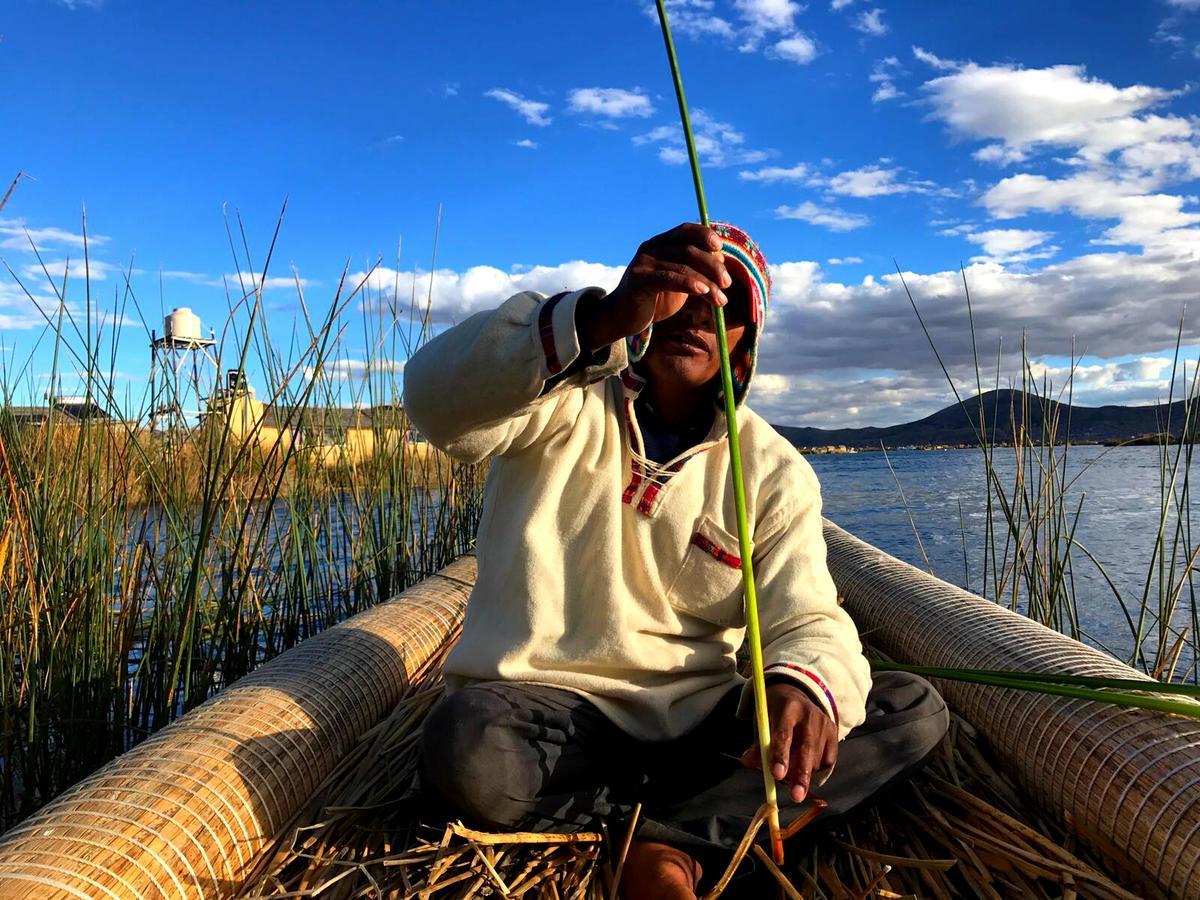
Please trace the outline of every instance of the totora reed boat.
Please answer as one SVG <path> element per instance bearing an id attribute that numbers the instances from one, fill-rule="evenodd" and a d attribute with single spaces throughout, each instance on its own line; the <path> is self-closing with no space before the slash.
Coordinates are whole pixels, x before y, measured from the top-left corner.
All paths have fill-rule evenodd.
<path id="1" fill-rule="evenodd" d="M 97 772 L 0 837 L 0 898 L 375 897 L 609 897 L 625 834 L 490 835 L 454 823 L 435 830 L 414 820 L 409 799 L 420 721 L 440 693 L 439 663 L 456 636 L 475 576 L 475 559 L 468 555 L 395 598 L 324 632 L 276 658 Z M 1200 897 L 1200 720 L 1094 702 L 969 683 L 937 682 L 956 716 L 951 732 L 926 771 L 875 808 L 793 849 L 779 888 L 789 896 Z M 903 663 L 1131 678 L 1146 677 L 1102 653 L 907 565 L 827 522 L 828 563 L 846 605 L 873 651 Z M 760 849 L 747 855 L 728 895 L 732 897 L 748 868 L 772 875 Z"/>

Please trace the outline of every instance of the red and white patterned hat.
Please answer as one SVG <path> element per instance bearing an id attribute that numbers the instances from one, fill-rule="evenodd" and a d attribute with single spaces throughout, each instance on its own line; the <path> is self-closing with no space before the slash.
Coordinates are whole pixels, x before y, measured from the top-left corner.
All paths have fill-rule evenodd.
<path id="1" fill-rule="evenodd" d="M 722 239 L 725 264 L 731 276 L 746 287 L 750 301 L 748 328 L 752 331 L 746 350 L 739 359 L 731 359 L 735 398 L 739 404 L 744 398 L 755 368 L 758 341 L 764 324 L 771 284 L 768 266 L 760 247 L 746 232 L 730 224 L 714 222 L 710 225 Z M 642 332 L 627 339 L 629 361 L 635 362 L 641 359 L 648 350 L 653 328 L 652 324 Z"/>

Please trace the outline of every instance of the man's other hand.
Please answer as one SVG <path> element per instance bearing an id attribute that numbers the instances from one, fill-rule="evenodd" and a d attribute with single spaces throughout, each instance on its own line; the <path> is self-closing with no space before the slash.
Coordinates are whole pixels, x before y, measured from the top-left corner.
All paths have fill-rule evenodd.
<path id="1" fill-rule="evenodd" d="M 775 779 L 790 784 L 792 801 L 799 803 L 807 796 L 812 780 L 813 773 L 832 767 L 836 761 L 838 748 L 837 730 L 831 719 L 803 688 L 789 683 L 777 683 L 767 687 L 767 702 L 771 727 L 772 774 Z M 740 758 L 747 767 L 761 769 L 761 752 L 756 742 Z"/>

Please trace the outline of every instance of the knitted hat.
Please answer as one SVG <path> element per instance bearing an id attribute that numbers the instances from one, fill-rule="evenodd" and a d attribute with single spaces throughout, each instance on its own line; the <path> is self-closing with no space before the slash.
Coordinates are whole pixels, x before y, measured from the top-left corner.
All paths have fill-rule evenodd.
<path id="1" fill-rule="evenodd" d="M 721 238 L 726 267 L 733 279 L 746 287 L 750 303 L 748 328 L 750 335 L 745 352 L 731 359 L 732 375 L 736 402 L 740 404 L 746 395 L 755 367 L 758 342 L 763 328 L 771 283 L 767 263 L 757 243 L 739 228 L 729 224 L 713 222 L 711 226 Z M 629 361 L 636 362 L 647 353 L 653 329 L 652 324 L 640 333 L 627 338 Z M 723 397 L 718 393 L 718 403 L 723 406 Z"/>

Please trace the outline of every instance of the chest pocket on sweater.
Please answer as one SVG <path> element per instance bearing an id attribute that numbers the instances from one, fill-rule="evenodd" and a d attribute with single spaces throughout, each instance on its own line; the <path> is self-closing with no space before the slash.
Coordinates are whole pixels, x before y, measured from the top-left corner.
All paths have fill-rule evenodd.
<path id="1" fill-rule="evenodd" d="M 708 515 L 700 519 L 687 547 L 682 567 L 668 590 L 668 600 L 673 607 L 707 621 L 727 627 L 741 627 L 745 625 L 743 601 L 743 574 L 738 539 L 717 524 Z"/>

